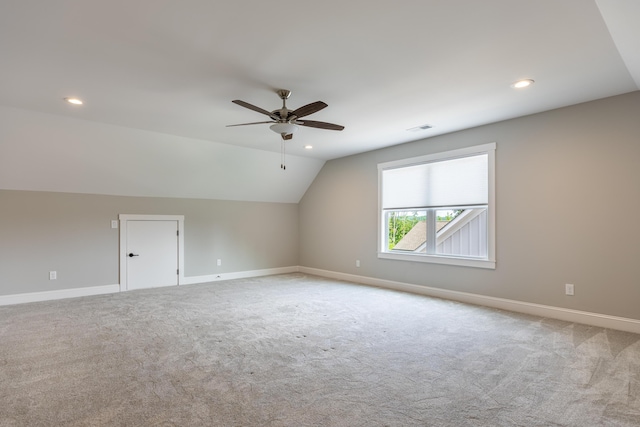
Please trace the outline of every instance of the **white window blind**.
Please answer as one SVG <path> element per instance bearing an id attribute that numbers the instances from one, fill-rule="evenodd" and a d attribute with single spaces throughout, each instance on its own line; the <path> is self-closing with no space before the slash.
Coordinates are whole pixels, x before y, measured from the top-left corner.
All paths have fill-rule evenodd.
<path id="1" fill-rule="evenodd" d="M 470 156 L 384 170 L 382 170 L 382 209 L 400 209 L 422 207 L 437 207 L 475 205 L 483 205 L 488 203 L 488 154 Z"/>

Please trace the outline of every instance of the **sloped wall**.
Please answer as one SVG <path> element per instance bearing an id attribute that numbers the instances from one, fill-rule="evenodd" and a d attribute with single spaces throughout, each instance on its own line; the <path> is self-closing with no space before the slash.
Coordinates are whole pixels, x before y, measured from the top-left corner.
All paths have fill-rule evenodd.
<path id="1" fill-rule="evenodd" d="M 321 160 L 296 156 L 287 156 L 287 171 L 280 170 L 281 158 L 278 153 L 159 133 L 0 106 L 0 189 L 153 197 L 166 197 L 292 203 L 298 202 L 325 162 Z"/>

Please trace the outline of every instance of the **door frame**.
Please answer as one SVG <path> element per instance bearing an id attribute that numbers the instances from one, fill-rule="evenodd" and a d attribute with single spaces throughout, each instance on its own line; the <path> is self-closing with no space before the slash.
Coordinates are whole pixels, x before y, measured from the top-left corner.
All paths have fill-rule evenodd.
<path id="1" fill-rule="evenodd" d="M 129 214 L 118 214 L 120 231 L 119 236 L 119 281 L 120 291 L 124 291 L 128 290 L 126 265 L 127 267 L 127 221 L 177 221 L 178 225 L 178 285 L 184 285 L 184 215 L 151 215 Z"/>

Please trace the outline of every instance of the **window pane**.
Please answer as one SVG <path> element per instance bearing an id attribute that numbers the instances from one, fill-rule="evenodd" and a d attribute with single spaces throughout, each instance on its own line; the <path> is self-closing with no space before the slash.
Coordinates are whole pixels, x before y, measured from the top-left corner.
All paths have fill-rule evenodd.
<path id="1" fill-rule="evenodd" d="M 436 232 L 438 232 L 446 226 L 460 214 L 465 211 L 462 209 L 443 209 L 436 211 Z"/>
<path id="2" fill-rule="evenodd" d="M 436 210 L 437 228 L 436 253 L 440 255 L 446 255 L 487 258 L 487 207 L 478 207 L 477 208 L 444 210 Z"/>
<path id="3" fill-rule="evenodd" d="M 388 235 L 388 250 L 421 253 L 425 253 L 426 233 L 426 211 L 391 211 L 387 213 Z"/>

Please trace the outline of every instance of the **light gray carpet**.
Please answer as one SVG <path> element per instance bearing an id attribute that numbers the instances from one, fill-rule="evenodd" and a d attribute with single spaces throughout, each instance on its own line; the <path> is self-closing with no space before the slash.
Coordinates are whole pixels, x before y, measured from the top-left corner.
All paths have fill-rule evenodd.
<path id="1" fill-rule="evenodd" d="M 188 286 L 154 289 L 102 296 L 0 307 L 0 426 L 477 426 L 640 426 L 640 335 L 528 316 L 296 274 Z"/>

